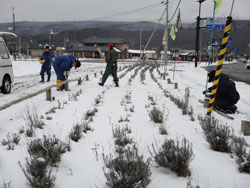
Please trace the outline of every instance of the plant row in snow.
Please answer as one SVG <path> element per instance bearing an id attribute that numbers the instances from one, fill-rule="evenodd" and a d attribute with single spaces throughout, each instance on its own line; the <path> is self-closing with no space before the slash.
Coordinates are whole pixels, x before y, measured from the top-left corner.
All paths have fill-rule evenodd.
<path id="1" fill-rule="evenodd" d="M 150 151 L 151 155 L 156 163 L 158 165 L 165 168 L 168 168 L 175 172 L 178 176 L 182 176 L 186 177 L 191 175 L 191 173 L 188 167 L 190 163 L 193 159 L 193 153 L 192 146 L 186 138 L 184 138 L 180 141 L 176 141 L 171 139 L 165 138 L 165 140 L 159 149 L 153 144 L 152 145 L 152 151 Z M 167 116 L 164 119 L 164 113 L 157 107 L 157 103 L 152 96 L 148 96 L 149 101 L 149 105 L 145 107 L 150 108 L 150 106 L 154 106 L 153 107 L 149 112 L 149 116 L 154 123 L 159 124 L 160 124 L 159 131 L 161 135 L 167 135 L 167 130 L 164 125 Z"/>
<path id="2" fill-rule="evenodd" d="M 44 134 L 42 138 L 37 138 L 35 133 L 36 129 L 43 129 L 45 125 L 43 120 L 45 116 L 40 116 L 40 120 L 37 112 L 35 108 L 31 110 L 27 107 L 25 120 L 27 129 L 25 130 L 23 126 L 19 131 L 20 134 L 25 133 L 25 135 L 27 146 L 27 151 L 28 155 L 25 159 L 25 163 L 23 165 L 19 160 L 19 164 L 26 178 L 29 185 L 33 188 L 49 188 L 53 187 L 56 177 L 56 169 L 61 159 L 61 155 L 67 151 L 70 151 L 71 149 L 70 143 L 66 143 L 59 140 L 55 135 L 51 136 L 45 136 Z M 7 140 L 3 139 L 1 144 L 9 146 L 7 149 L 14 149 L 14 144 L 18 144 L 21 138 L 18 134 L 14 134 L 11 136 L 8 132 Z M 62 103 L 58 100 L 58 106 L 52 108 L 45 113 L 47 116 L 47 120 L 53 119 L 48 116 L 56 112 L 56 110 L 64 108 L 64 104 L 68 104 L 67 101 Z M 85 115 L 85 120 L 89 120 L 81 124 L 81 131 L 85 132 L 85 133 L 91 129 L 86 122 L 90 120 L 92 113 L 88 111 Z M 78 96 L 82 93 L 80 89 L 79 91 L 71 95 L 69 93 L 69 100 L 77 101 Z M 95 100 L 95 105 L 98 105 L 100 102 L 100 95 Z M 69 135 L 70 139 L 78 137 L 72 133 L 72 130 Z M 78 122 L 77 125 L 73 125 L 73 130 L 77 130 L 80 127 Z M 3 186 L 11 186 L 11 182 L 6 183 L 4 182 Z"/>
<path id="3" fill-rule="evenodd" d="M 232 131 L 225 125 L 220 124 L 218 120 L 217 120 L 213 117 L 205 117 L 199 116 L 198 118 L 205 135 L 207 142 L 209 143 L 212 150 L 222 152 L 229 153 L 233 153 L 236 158 L 236 161 L 239 167 L 239 171 L 242 172 L 250 173 L 250 149 L 243 137 L 238 137 L 232 134 L 233 130 Z"/>
<path id="4" fill-rule="evenodd" d="M 182 110 L 183 115 L 188 115 L 190 116 L 190 120 L 192 121 L 196 120 L 195 119 L 193 115 L 193 109 L 192 107 L 188 107 L 188 105 L 185 101 L 184 99 L 180 99 L 170 93 L 168 90 L 164 89 L 162 85 L 158 81 L 155 77 L 153 73 L 154 69 L 157 68 L 157 71 L 159 75 L 160 73 L 158 67 L 159 66 L 152 66 L 152 68 L 150 70 L 150 74 L 152 79 L 159 87 L 163 92 L 165 96 L 171 98 L 169 99 L 175 103 L 173 104 L 176 104 L 178 108 Z"/>
<path id="5" fill-rule="evenodd" d="M 103 159 L 105 167 L 103 170 L 107 181 L 106 182 L 107 187 L 112 188 L 134 188 L 139 187 L 144 188 L 148 186 L 151 181 L 150 177 L 151 175 L 150 166 L 150 159 L 144 160 L 143 156 L 139 154 L 136 144 L 130 136 L 131 132 L 132 132 L 130 127 L 122 121 L 119 120 L 118 125 L 112 127 L 113 139 L 114 137 L 115 152 L 108 155 L 103 155 Z M 121 104 L 125 109 L 126 112 L 128 112 L 127 106 L 132 104 L 131 97 L 131 92 L 128 92 L 122 99 Z M 129 110 L 129 113 L 133 113 L 134 111 Z M 126 117 L 127 120 L 131 114 Z"/>
<path id="6" fill-rule="evenodd" d="M 138 66 L 140 65 L 138 64 L 133 64 L 135 65 L 125 66 L 126 71 L 125 69 L 125 72 L 119 75 L 119 79 L 121 79 L 127 75 L 127 73 L 129 73 L 130 72 Z"/>

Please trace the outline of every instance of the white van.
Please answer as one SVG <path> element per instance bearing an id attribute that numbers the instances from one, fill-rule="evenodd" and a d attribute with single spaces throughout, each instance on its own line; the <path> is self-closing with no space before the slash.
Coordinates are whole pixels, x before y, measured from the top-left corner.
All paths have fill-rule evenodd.
<path id="1" fill-rule="evenodd" d="M 6 94 L 10 93 L 11 89 L 11 84 L 14 80 L 14 78 L 12 66 L 12 61 L 11 61 L 9 52 L 4 40 L 3 39 L 1 36 L 8 35 L 15 37 L 17 37 L 17 35 L 13 33 L 7 32 L 0 32 L 0 88 L 2 93 Z"/>

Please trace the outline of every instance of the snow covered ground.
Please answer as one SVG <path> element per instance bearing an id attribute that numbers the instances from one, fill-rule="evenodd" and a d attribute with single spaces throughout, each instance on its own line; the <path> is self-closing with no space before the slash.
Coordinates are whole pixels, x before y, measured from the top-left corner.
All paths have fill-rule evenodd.
<path id="1" fill-rule="evenodd" d="M 212 150 L 206 140 L 202 129 L 197 118 L 199 114 L 205 116 L 206 110 L 199 101 L 204 99 L 202 92 L 205 88 L 206 78 L 205 64 L 201 64 L 196 69 L 193 62 L 179 62 L 176 66 L 175 77 L 173 81 L 173 64 L 168 65 L 167 71 L 172 82 L 178 82 L 178 89 L 174 89 L 174 84 L 168 84 L 167 79 L 163 80 L 154 68 L 152 73 L 157 80 L 159 85 L 151 78 L 149 69 L 145 69 L 148 65 L 141 67 L 136 67 L 130 71 L 126 67 L 117 73 L 121 77 L 119 89 L 114 86 L 111 76 L 103 88 L 97 84 L 101 76 L 99 71 L 104 71 L 105 64 L 95 63 L 83 63 L 79 69 L 71 71 L 69 79 L 89 76 L 89 81 L 85 81 L 79 86 L 75 81 L 69 84 L 70 91 L 57 92 L 54 87 L 52 94 L 55 100 L 51 102 L 45 100 L 45 93 L 19 103 L 0 112 L 0 140 L 7 139 L 7 135 L 20 134 L 21 140 L 14 150 L 7 150 L 7 146 L 0 146 L 0 177 L 5 179 L 5 183 L 11 180 L 13 188 L 24 188 L 28 187 L 26 179 L 18 163 L 25 164 L 25 158 L 28 157 L 27 146 L 28 138 L 23 134 L 19 133 L 20 129 L 27 129 L 27 110 L 36 111 L 40 120 L 45 123 L 43 129 L 36 129 L 34 138 L 39 138 L 45 135 L 53 135 L 65 142 L 70 141 L 68 136 L 74 125 L 83 121 L 87 111 L 97 109 L 92 122 L 88 123 L 94 131 L 89 131 L 77 142 L 71 141 L 71 151 L 64 153 L 56 171 L 55 188 L 66 188 L 70 187 L 79 188 L 105 187 L 106 180 L 103 170 L 104 165 L 102 154 L 110 155 L 115 149 L 112 128 L 119 126 L 129 126 L 131 130 L 130 136 L 139 148 L 139 152 L 146 159 L 151 156 L 149 151 L 152 144 L 160 146 L 167 137 L 178 141 L 185 136 L 192 144 L 194 156 L 190 164 L 191 178 L 192 182 L 202 188 L 250 188 L 250 174 L 240 173 L 235 159 L 232 154 L 217 152 Z M 36 91 L 55 83 L 55 76 L 53 72 L 51 83 L 40 84 L 40 64 L 36 61 L 14 61 L 13 66 L 15 78 L 11 95 L 0 94 L 0 106 L 20 97 Z M 234 134 L 245 138 L 249 145 L 250 137 L 242 136 L 241 129 L 241 120 L 250 120 L 250 86 L 241 82 L 235 82 L 241 98 L 237 105 L 239 112 L 232 115 L 234 120 L 228 119 L 214 112 L 211 114 L 223 124 L 226 124 Z M 152 173 L 150 187 L 155 188 L 183 188 L 187 186 L 188 178 L 180 177 L 170 170 L 159 167 L 152 161 L 150 168 Z M 172 95 L 178 98 L 184 99 L 186 86 L 190 89 L 189 106 L 193 108 L 195 121 L 191 121 L 189 115 L 183 115 L 181 110 L 164 94 L 163 90 L 167 90 Z M 150 105 L 149 96 L 153 97 L 158 108 L 162 110 L 165 120 L 162 126 L 166 127 L 168 134 L 164 136 L 159 133 L 159 125 L 151 121 L 149 115 Z M 121 62 L 118 66 L 131 65 L 135 62 Z M 145 70 L 145 80 L 141 82 L 141 72 Z M 53 108 L 55 109 L 55 113 L 48 113 Z M 95 102 L 98 97 L 101 103 Z M 96 72 L 98 77 L 93 77 Z M 163 87 L 160 90 L 159 83 Z M 137 74 L 134 73 L 137 68 Z"/>

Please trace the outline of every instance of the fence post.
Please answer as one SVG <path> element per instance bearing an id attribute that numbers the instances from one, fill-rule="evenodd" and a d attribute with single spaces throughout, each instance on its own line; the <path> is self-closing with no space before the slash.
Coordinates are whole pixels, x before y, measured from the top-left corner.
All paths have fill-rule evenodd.
<path id="1" fill-rule="evenodd" d="M 176 83 L 178 82 L 174 83 L 174 89 L 178 89 L 178 83 Z"/>
<path id="2" fill-rule="evenodd" d="M 241 129 L 241 130 L 245 136 L 249 136 L 250 134 L 250 121 L 248 121 L 242 120 Z"/>
<path id="3" fill-rule="evenodd" d="M 190 91 L 188 87 L 186 87 L 185 90 L 185 103 L 187 107 L 189 102 Z"/>
<path id="4" fill-rule="evenodd" d="M 48 89 L 46 92 L 46 100 L 48 101 L 52 101 L 52 98 L 51 89 Z"/>
<path id="5" fill-rule="evenodd" d="M 64 89 L 67 91 L 69 91 L 69 83 L 68 82 L 64 84 L 63 85 Z"/>
<path id="6" fill-rule="evenodd" d="M 81 85 L 82 81 L 81 77 L 78 81 L 78 85 Z"/>
<path id="7" fill-rule="evenodd" d="M 88 75 L 86 75 L 86 81 L 90 80 L 89 79 Z"/>

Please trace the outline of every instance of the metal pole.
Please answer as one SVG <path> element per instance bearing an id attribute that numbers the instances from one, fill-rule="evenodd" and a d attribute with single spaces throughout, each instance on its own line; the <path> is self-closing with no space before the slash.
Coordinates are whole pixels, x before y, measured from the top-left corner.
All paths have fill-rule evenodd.
<path id="1" fill-rule="evenodd" d="M 199 1 L 199 16 L 197 16 L 197 20 L 196 33 L 196 47 L 195 62 L 195 67 L 197 67 L 198 58 L 199 48 L 199 36 L 200 24 L 200 20 L 201 6 L 201 1 Z"/>
<path id="2" fill-rule="evenodd" d="M 200 47 L 199 60 L 201 64 L 202 49 L 202 31 L 200 34 Z"/>
<path id="3" fill-rule="evenodd" d="M 141 61 L 142 53 L 142 32 L 140 28 L 140 45 L 139 43 L 140 47 L 140 59 Z"/>
<path id="4" fill-rule="evenodd" d="M 14 11 L 15 7 L 10 7 L 12 8 L 13 20 L 13 33 L 15 33 L 15 15 Z M 15 38 L 14 36 L 14 45 L 13 43 L 14 47 L 14 50 L 13 55 L 15 61 L 16 59 L 16 49 L 15 42 L 16 44 Z"/>
<path id="5" fill-rule="evenodd" d="M 21 53 L 21 37 L 19 35 L 19 48 L 18 46 L 19 50 L 20 55 Z"/>
<path id="6" fill-rule="evenodd" d="M 225 26 L 224 33 L 222 41 L 220 48 L 220 51 L 218 59 L 219 59 L 216 70 L 215 75 L 214 82 L 213 80 L 213 85 L 209 102 L 208 110 L 207 111 L 207 115 L 209 115 L 210 117 L 213 107 L 216 96 L 218 85 L 220 77 L 222 67 L 224 60 L 225 54 L 226 52 L 229 35 L 231 29 L 232 21 L 232 17 L 230 16 L 228 17 L 227 18 L 226 24 Z"/>
<path id="7" fill-rule="evenodd" d="M 164 49 L 165 51 L 165 56 L 164 71 L 164 75 L 166 75 L 166 67 L 168 63 L 168 44 L 169 46 L 168 41 L 168 0 L 166 2 L 166 26 L 165 30 L 166 34 L 166 42 L 167 44 Z"/>
<path id="8" fill-rule="evenodd" d="M 232 13 L 234 5 L 234 0 L 233 0 L 230 13 L 230 16 L 232 16 Z"/>
<path id="9" fill-rule="evenodd" d="M 212 50 L 213 38 L 214 24 L 215 13 L 216 3 L 214 3 L 213 14 L 212 29 L 210 37 L 209 51 L 209 55 L 208 62 L 207 72 L 210 72 L 210 64 L 212 53 L 213 48 Z M 207 73 L 206 85 L 206 89 L 207 91 L 208 79 L 208 75 Z"/>
<path id="10" fill-rule="evenodd" d="M 50 46 L 52 50 L 52 38 L 53 30 L 51 30 L 50 35 Z"/>

